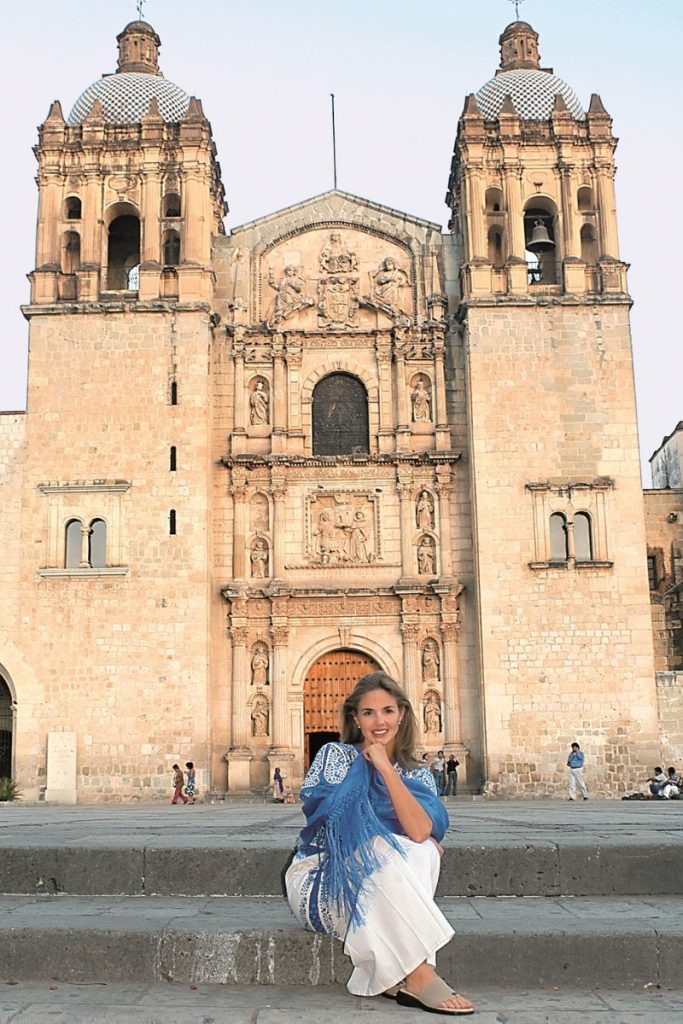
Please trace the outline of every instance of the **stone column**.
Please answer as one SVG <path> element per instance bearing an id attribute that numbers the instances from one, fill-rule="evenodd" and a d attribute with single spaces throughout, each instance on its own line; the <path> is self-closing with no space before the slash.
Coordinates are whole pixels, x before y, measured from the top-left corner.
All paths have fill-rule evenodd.
<path id="1" fill-rule="evenodd" d="M 196 172 L 185 176 L 182 196 L 183 206 L 183 240 L 182 263 L 194 263 L 203 267 L 208 262 L 206 249 L 205 234 L 210 231 L 210 225 L 206 224 L 204 205 L 204 192 L 209 186 L 202 181 L 203 176 Z"/>
<path id="2" fill-rule="evenodd" d="M 286 658 L 289 629 L 284 625 L 271 625 L 271 632 L 273 647 L 272 670 L 272 715 L 271 738 L 274 747 L 279 750 L 289 750 L 291 743 L 288 715 L 288 690 L 286 668 Z"/>
<path id="3" fill-rule="evenodd" d="M 288 414 L 287 405 L 288 401 L 287 372 L 285 357 L 284 337 L 277 333 L 273 335 L 272 346 L 274 362 L 273 371 L 273 397 L 272 406 L 273 410 L 272 447 L 273 452 L 282 452 L 286 450 L 286 437 L 288 425 Z"/>
<path id="4" fill-rule="evenodd" d="M 397 491 L 399 496 L 400 510 L 401 565 L 401 577 L 406 578 L 416 576 L 412 539 L 414 531 L 413 484 L 412 473 L 402 470 L 398 470 Z"/>
<path id="5" fill-rule="evenodd" d="M 235 327 L 233 331 L 232 346 L 234 369 L 234 419 L 233 432 L 245 434 L 246 426 L 246 404 L 244 370 L 244 327 Z"/>
<path id="6" fill-rule="evenodd" d="M 379 452 L 392 452 L 395 442 L 395 428 L 393 412 L 393 393 L 391 373 L 391 336 L 386 333 L 379 333 L 376 337 L 376 351 L 377 371 L 379 390 Z"/>
<path id="7" fill-rule="evenodd" d="M 246 563 L 247 509 L 246 499 L 247 493 L 247 477 L 243 470 L 233 467 L 231 474 L 231 495 L 233 499 L 233 576 L 238 579 L 245 579 L 247 574 Z"/>
<path id="8" fill-rule="evenodd" d="M 508 252 L 509 256 L 525 261 L 525 241 L 522 202 L 520 185 L 521 181 L 519 168 L 515 165 L 505 164 L 503 172 L 504 196 L 504 204 L 507 218 L 508 240 Z"/>
<path id="9" fill-rule="evenodd" d="M 577 232 L 577 224 L 573 212 L 573 196 L 572 165 L 560 163 L 560 179 L 562 211 L 564 230 L 564 236 L 562 240 L 562 251 L 557 256 L 576 258 L 580 258 L 580 244 Z"/>
<path id="10" fill-rule="evenodd" d="M 435 488 L 439 498 L 439 525 L 440 547 L 440 576 L 449 578 L 452 574 L 452 553 L 450 507 L 450 496 L 452 492 L 452 479 L 450 466 L 438 466 L 437 471 L 437 478 Z"/>
<path id="11" fill-rule="evenodd" d="M 248 750 L 250 735 L 250 717 L 247 703 L 249 682 L 249 664 L 247 648 L 248 630 L 247 625 L 233 625 L 229 630 L 232 646 L 232 737 L 231 748 L 239 750 Z"/>
<path id="12" fill-rule="evenodd" d="M 284 574 L 286 552 L 285 541 L 287 532 L 286 515 L 286 479 L 284 474 L 271 474 L 271 488 L 273 499 L 273 530 L 272 577 L 281 579 Z"/>
<path id="13" fill-rule="evenodd" d="M 89 557 L 89 539 L 93 531 L 91 527 L 83 525 L 81 528 L 81 559 L 79 564 L 79 568 L 91 568 Z"/>
<path id="14" fill-rule="evenodd" d="M 82 196 L 81 245 L 81 264 L 89 266 L 106 266 L 107 258 L 106 246 L 103 252 L 102 241 L 104 229 L 100 222 L 101 218 L 100 204 L 101 194 L 101 185 L 99 177 L 90 172 L 87 177 Z"/>
<path id="15" fill-rule="evenodd" d="M 414 623 L 402 623 L 401 628 L 403 643 L 403 684 L 407 695 L 412 705 L 420 726 L 420 736 L 423 731 L 421 720 L 421 702 L 418 648 L 419 626 Z"/>
<path id="16" fill-rule="evenodd" d="M 487 242 L 485 228 L 484 197 L 483 190 L 483 166 L 470 164 L 467 180 L 468 203 L 469 213 L 468 221 L 470 229 L 470 247 L 469 260 L 487 259 Z"/>
<path id="17" fill-rule="evenodd" d="M 444 742 L 448 744 L 456 744 L 461 743 L 461 734 L 462 730 L 461 719 L 460 688 L 457 645 L 458 629 L 458 622 L 442 622 L 443 650 L 444 659 L 443 676 L 444 701 L 445 706 Z"/>
<path id="18" fill-rule="evenodd" d="M 163 262 L 161 255 L 160 220 L 161 206 L 161 184 L 158 174 L 146 172 L 143 177 L 141 211 L 141 227 L 142 231 L 141 246 L 141 262 L 152 262 L 159 263 Z"/>
<path id="19" fill-rule="evenodd" d="M 436 439 L 436 446 L 438 450 L 449 450 L 451 446 L 450 433 L 448 423 L 446 395 L 445 358 L 445 331 L 436 327 L 433 331 L 435 384 L 434 391 L 434 407 L 433 414 L 435 423 Z"/>
<path id="20" fill-rule="evenodd" d="M 619 260 L 619 247 L 617 231 L 616 202 L 614 183 L 614 166 L 610 163 L 598 165 L 597 177 L 598 193 L 598 212 L 600 228 L 601 242 L 600 257 L 606 256 Z"/>

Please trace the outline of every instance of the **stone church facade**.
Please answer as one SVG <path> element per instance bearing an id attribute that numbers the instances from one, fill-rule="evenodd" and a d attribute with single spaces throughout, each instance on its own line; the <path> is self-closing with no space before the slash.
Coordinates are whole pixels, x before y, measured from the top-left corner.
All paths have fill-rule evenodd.
<path id="1" fill-rule="evenodd" d="M 31 279 L 28 412 L 2 415 L 0 657 L 0 726 L 6 767 L 30 798 L 77 800 L 165 796 L 173 761 L 195 761 L 204 792 L 261 790 L 279 765 L 295 787 L 319 745 L 337 734 L 339 701 L 361 674 L 379 668 L 403 681 L 419 717 L 422 750 L 455 752 L 464 783 L 507 797 L 561 792 L 567 746 L 577 737 L 588 754 L 593 792 L 611 794 L 633 787 L 659 755 L 660 740 L 625 268 L 618 251 L 611 121 L 597 95 L 585 112 L 571 87 L 540 65 L 535 30 L 516 21 L 501 36 L 501 69 L 463 107 L 448 186 L 450 229 L 337 190 L 224 232 L 226 206 L 211 128 L 200 103 L 160 75 L 158 36 L 146 22 L 133 22 L 119 35 L 119 70 L 88 87 L 66 119 L 56 102 L 39 131 L 37 257 Z"/>

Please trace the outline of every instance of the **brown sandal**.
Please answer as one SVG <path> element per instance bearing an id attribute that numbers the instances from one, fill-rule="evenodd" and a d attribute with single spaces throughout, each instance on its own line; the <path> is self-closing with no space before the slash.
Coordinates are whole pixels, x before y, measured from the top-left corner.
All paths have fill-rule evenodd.
<path id="1" fill-rule="evenodd" d="M 437 977 L 431 982 L 417 995 L 409 992 L 405 989 L 400 989 L 397 994 L 396 1001 L 400 1005 L 422 1010 L 429 1013 L 448 1015 L 469 1015 L 474 1013 L 474 1007 L 462 1008 L 445 1007 L 442 1005 L 448 998 L 457 995 L 442 979 Z"/>

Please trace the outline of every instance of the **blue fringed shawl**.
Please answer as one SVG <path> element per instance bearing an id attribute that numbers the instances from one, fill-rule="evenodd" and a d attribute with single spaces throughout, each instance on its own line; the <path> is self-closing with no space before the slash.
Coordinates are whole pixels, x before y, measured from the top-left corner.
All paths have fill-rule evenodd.
<path id="1" fill-rule="evenodd" d="M 351 927 L 362 922 L 362 913 L 358 904 L 358 895 L 363 884 L 378 869 L 382 862 L 373 845 L 373 838 L 380 837 L 400 853 L 404 853 L 395 836 L 404 834 L 381 776 L 361 754 L 357 754 L 342 779 L 337 779 L 338 769 L 325 772 L 330 760 L 347 759 L 353 749 L 339 744 L 327 744 L 318 754 L 310 773 L 312 784 L 304 785 L 301 794 L 307 824 L 300 834 L 299 854 L 319 854 L 322 885 L 338 916 L 349 919 Z M 439 842 L 448 827 L 448 816 L 444 806 L 430 785 L 408 774 L 401 774 L 402 781 L 433 821 L 432 835 Z"/>

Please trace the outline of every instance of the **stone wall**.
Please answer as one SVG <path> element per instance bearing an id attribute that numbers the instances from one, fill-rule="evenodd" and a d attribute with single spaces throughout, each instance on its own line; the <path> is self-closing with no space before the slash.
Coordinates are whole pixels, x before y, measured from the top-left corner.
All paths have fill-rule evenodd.
<path id="1" fill-rule="evenodd" d="M 660 761 L 665 768 L 672 765 L 677 767 L 679 772 L 683 766 L 683 672 L 658 672 L 656 677 L 660 724 L 660 740 L 661 744 Z"/>
<path id="2" fill-rule="evenodd" d="M 679 590 L 683 580 L 683 490 L 671 488 L 645 490 L 644 497 L 647 544 L 647 558 L 654 576 L 654 587 L 651 591 L 653 630 L 656 668 L 658 672 L 683 668 L 683 612 Z"/>

